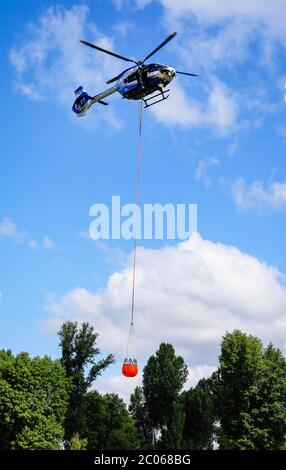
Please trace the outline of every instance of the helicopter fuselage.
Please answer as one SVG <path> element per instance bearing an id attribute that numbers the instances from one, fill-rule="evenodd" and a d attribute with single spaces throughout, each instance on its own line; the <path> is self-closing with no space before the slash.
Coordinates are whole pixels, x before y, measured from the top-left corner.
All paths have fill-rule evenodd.
<path id="1" fill-rule="evenodd" d="M 116 83 L 117 90 L 122 96 L 124 98 L 132 100 L 139 100 L 157 91 L 163 90 L 172 80 L 175 76 L 176 73 L 174 68 L 170 66 L 162 64 L 148 64 L 144 65 L 136 65 L 124 71 L 119 77 Z"/>

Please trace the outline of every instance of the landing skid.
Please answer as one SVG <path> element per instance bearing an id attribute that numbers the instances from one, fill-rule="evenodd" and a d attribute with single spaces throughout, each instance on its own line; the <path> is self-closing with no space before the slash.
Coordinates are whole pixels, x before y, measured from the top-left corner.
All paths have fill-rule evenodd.
<path id="1" fill-rule="evenodd" d="M 160 102 L 167 99 L 170 96 L 165 94 L 171 90 L 160 90 L 160 92 L 155 95 L 153 95 L 148 98 L 142 98 L 142 101 L 143 99 L 145 105 L 144 108 L 147 108 Z M 155 101 L 153 101 L 154 99 L 158 97 L 159 96 L 162 98 Z"/>

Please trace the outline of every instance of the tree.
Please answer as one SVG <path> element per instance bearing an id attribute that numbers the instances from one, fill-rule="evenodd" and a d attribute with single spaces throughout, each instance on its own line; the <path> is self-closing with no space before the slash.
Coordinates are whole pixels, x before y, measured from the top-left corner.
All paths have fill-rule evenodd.
<path id="1" fill-rule="evenodd" d="M 195 388 L 191 388 L 188 392 L 184 392 L 185 419 L 183 435 L 184 445 L 186 449 L 194 449 L 201 450 L 213 448 L 214 416 L 214 409 L 211 379 L 201 379 L 198 383 Z"/>
<path id="2" fill-rule="evenodd" d="M 133 393 L 130 398 L 129 410 L 138 431 L 138 437 L 139 445 L 141 449 L 147 449 L 151 448 L 152 444 L 152 439 L 153 433 L 152 424 L 149 416 L 143 391 L 142 387 L 136 387 Z"/>
<path id="3" fill-rule="evenodd" d="M 79 438 L 81 437 L 76 433 L 77 434 L 73 435 L 70 441 L 70 450 L 86 450 L 88 442 L 87 438 L 83 439 Z"/>
<path id="4" fill-rule="evenodd" d="M 182 357 L 175 355 L 175 350 L 171 344 L 162 343 L 155 355 L 150 357 L 143 371 L 143 390 L 146 402 L 146 406 L 153 428 L 160 430 L 161 436 L 159 446 L 171 449 L 180 448 L 182 436 L 182 431 L 181 406 L 179 398 L 180 393 L 188 375 L 187 367 Z"/>
<path id="5" fill-rule="evenodd" d="M 236 330 L 232 333 L 226 334 L 222 342 L 219 368 L 216 380 L 216 403 L 217 413 L 220 423 L 220 428 L 218 434 L 218 441 L 221 449 L 230 449 L 255 450 L 284 448 L 286 425 L 286 414 L 285 410 L 286 396 L 286 362 L 282 352 L 270 345 L 264 350 L 260 340 Z"/>
<path id="6" fill-rule="evenodd" d="M 249 401 L 249 410 L 242 413 L 244 433 L 238 441 L 239 448 L 248 449 L 266 450 L 277 449 L 285 449 L 286 423 L 286 362 L 281 350 L 274 348 L 271 343 L 263 352 L 264 366 L 263 370 L 254 386 L 250 388 L 246 395 Z"/>
<path id="7" fill-rule="evenodd" d="M 84 435 L 86 436 L 88 442 L 87 449 L 115 450 L 122 450 L 135 449 L 138 445 L 137 431 L 134 422 L 130 416 L 124 402 L 115 394 L 107 394 L 102 396 L 95 391 L 91 391 L 86 394 L 84 407 L 85 423 Z"/>
<path id="8" fill-rule="evenodd" d="M 260 403 L 261 417 L 263 417 L 263 423 L 264 427 L 269 429 L 267 443 L 269 449 L 285 449 L 286 423 L 286 361 L 284 356 L 280 349 L 274 348 L 271 343 L 264 351 L 264 356 L 265 368 L 259 384 L 260 392 Z M 266 449 L 266 444 L 262 446 Z"/>
<path id="9" fill-rule="evenodd" d="M 94 327 L 84 322 L 79 328 L 77 322 L 68 321 L 63 324 L 59 332 L 60 340 L 60 345 L 62 349 L 62 355 L 61 362 L 66 371 L 66 373 L 71 382 L 71 389 L 67 414 L 65 424 L 66 439 L 70 439 L 73 435 L 77 433 L 81 436 L 83 431 L 84 421 L 82 410 L 84 397 L 86 393 L 95 380 L 107 366 L 114 362 L 114 357 L 110 354 L 104 359 L 97 362 L 95 360 L 96 356 L 100 354 L 99 350 L 96 346 L 96 342 L 98 334 L 94 332 Z"/>
<path id="10" fill-rule="evenodd" d="M 236 329 L 233 333 L 227 333 L 223 338 L 221 346 L 221 353 L 219 359 L 220 365 L 218 378 L 220 385 L 218 388 L 219 392 L 216 402 L 220 423 L 220 427 L 218 435 L 218 441 L 221 449 L 226 449 L 241 448 L 237 441 L 241 438 L 244 426 L 244 422 L 243 413 L 248 412 L 249 408 L 249 392 L 251 388 L 256 385 L 257 380 L 263 369 L 263 347 L 261 341 L 257 338 L 245 334 Z"/>
<path id="11" fill-rule="evenodd" d="M 0 449 L 44 449 L 48 450 L 61 448 L 64 434 L 63 423 L 68 401 L 69 385 L 65 372 L 59 361 L 52 361 L 49 357 L 39 358 L 30 358 L 29 353 L 21 353 L 14 357 L 10 351 L 2 351 L 0 356 Z"/>

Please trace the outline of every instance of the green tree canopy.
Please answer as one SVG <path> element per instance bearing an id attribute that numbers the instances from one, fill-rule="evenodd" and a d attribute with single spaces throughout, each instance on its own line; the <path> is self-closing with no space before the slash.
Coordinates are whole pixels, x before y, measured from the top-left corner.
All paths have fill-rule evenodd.
<path id="1" fill-rule="evenodd" d="M 187 367 L 182 357 L 176 356 L 174 348 L 171 344 L 162 343 L 154 356 L 150 357 L 143 371 L 143 389 L 148 415 L 151 421 L 153 428 L 159 429 L 161 433 L 161 445 L 163 441 L 165 446 L 171 448 L 179 448 L 179 443 L 182 437 L 182 431 L 181 404 L 179 398 L 180 393 L 188 375 Z M 171 442 L 174 444 L 170 447 Z"/>
<path id="2" fill-rule="evenodd" d="M 146 405 L 146 402 L 142 387 L 136 387 L 133 393 L 130 398 L 129 410 L 133 419 L 135 424 L 138 431 L 138 438 L 139 444 L 141 449 L 149 449 L 152 445 L 152 440 L 153 434 L 152 423 L 150 419 Z"/>
<path id="3" fill-rule="evenodd" d="M 212 386 L 211 379 L 201 379 L 197 384 L 195 388 L 191 389 L 183 394 L 185 401 L 184 405 L 185 407 L 185 419 L 183 435 L 184 447 L 188 449 L 194 449 L 201 450 L 213 448 L 214 412 Z"/>
<path id="4" fill-rule="evenodd" d="M 54 361 L 47 357 L 42 358 L 36 357 L 31 359 L 28 353 L 21 353 L 14 357 L 10 351 L 2 351 L 0 355 L 0 449 L 59 449 L 62 445 L 64 434 L 63 423 L 68 401 L 69 384 L 60 361 Z"/>
<path id="5" fill-rule="evenodd" d="M 215 382 L 217 415 L 220 422 L 220 428 L 218 434 L 218 441 L 222 449 L 248 449 L 252 450 L 271 449 L 280 449 L 285 447 L 286 419 L 285 405 L 286 401 L 286 361 L 281 351 L 270 345 L 264 350 L 261 342 L 258 338 L 247 335 L 237 330 L 232 333 L 226 334 L 222 342 L 220 360 L 220 365 Z"/>
<path id="6" fill-rule="evenodd" d="M 84 420 L 82 407 L 85 394 L 96 379 L 106 367 L 114 362 L 114 357 L 110 354 L 105 358 L 98 361 L 94 358 L 100 354 L 100 350 L 96 346 L 96 342 L 98 334 L 94 332 L 94 327 L 88 323 L 84 323 L 79 327 L 77 322 L 68 321 L 63 324 L 59 332 L 60 340 L 60 345 L 62 349 L 62 355 L 61 362 L 72 385 L 69 400 L 69 404 L 65 424 L 66 439 L 70 439 L 74 435 L 78 433 L 81 438 L 84 430 Z"/>
<path id="7" fill-rule="evenodd" d="M 122 399 L 115 394 L 107 394 L 102 396 L 95 391 L 90 391 L 85 396 L 84 412 L 85 418 L 85 428 L 84 435 L 87 439 L 88 443 L 88 449 L 116 450 L 123 449 L 132 449 L 136 448 L 138 444 L 137 431 L 133 420 L 129 414 L 126 405 Z"/>

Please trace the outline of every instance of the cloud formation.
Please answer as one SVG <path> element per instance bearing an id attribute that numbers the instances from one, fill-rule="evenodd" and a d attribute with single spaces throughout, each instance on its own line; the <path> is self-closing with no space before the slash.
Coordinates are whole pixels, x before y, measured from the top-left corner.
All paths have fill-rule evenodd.
<path id="1" fill-rule="evenodd" d="M 212 157 L 207 159 L 202 159 L 199 161 L 195 171 L 195 177 L 198 181 L 202 181 L 204 185 L 208 188 L 211 184 L 211 180 L 208 173 L 209 169 L 216 166 L 220 165 L 220 161 L 216 158 Z"/>
<path id="2" fill-rule="evenodd" d="M 79 43 L 79 39 L 87 39 L 100 45 L 105 48 L 112 49 L 113 44 L 111 39 L 98 31 L 97 27 L 89 18 L 89 10 L 86 5 L 80 6 L 74 6 L 69 9 L 62 7 L 50 7 L 39 17 L 38 21 L 29 24 L 20 44 L 12 48 L 10 52 L 10 60 L 15 69 L 16 74 L 14 88 L 31 99 L 39 101 L 51 96 L 56 98 L 57 102 L 70 111 L 72 102 L 74 98 L 73 92 L 79 85 L 83 85 L 93 95 L 99 90 L 106 88 L 106 79 L 118 73 L 121 64 L 105 54 L 98 54 Z M 114 115 L 112 109 L 107 112 L 98 108 L 97 112 L 103 120 L 116 128 L 120 127 L 120 120 Z"/>
<path id="3" fill-rule="evenodd" d="M 267 186 L 262 181 L 255 181 L 248 186 L 243 178 L 238 178 L 232 186 L 232 194 L 237 208 L 243 211 L 254 209 L 270 209 L 274 210 L 286 208 L 286 182 L 273 182 Z"/>
<path id="4" fill-rule="evenodd" d="M 138 255 L 135 320 L 136 334 L 136 353 L 142 365 L 155 350 L 161 342 L 171 342 L 175 346 L 177 353 L 182 354 L 191 369 L 195 369 L 198 377 L 215 367 L 221 338 L 227 332 L 237 328 L 260 337 L 266 341 L 271 341 L 280 346 L 284 343 L 286 328 L 286 289 L 283 284 L 283 278 L 277 269 L 233 247 L 205 240 L 198 235 L 193 235 L 189 241 L 180 244 L 176 247 L 168 247 L 159 250 L 139 248 Z M 49 313 L 42 326 L 43 332 L 55 332 L 64 320 L 90 321 L 99 333 L 99 345 L 105 351 L 116 353 L 119 364 L 125 353 L 126 339 L 130 315 L 131 271 L 128 264 L 121 270 L 112 274 L 105 289 L 100 292 L 91 292 L 84 288 L 77 288 L 68 292 L 63 296 L 52 295 L 47 301 L 45 308 Z"/>
<path id="5" fill-rule="evenodd" d="M 218 133 L 222 135 L 233 132 L 237 127 L 237 122 L 239 111 L 239 106 L 236 97 L 226 85 L 216 80 L 212 80 L 211 85 L 204 99 L 200 101 L 188 96 L 178 81 L 175 81 L 172 85 L 170 96 L 167 101 L 160 105 L 152 107 L 151 109 L 156 119 L 168 126 L 177 125 L 184 127 L 209 127 L 213 129 Z"/>
<path id="6" fill-rule="evenodd" d="M 50 238 L 46 236 L 45 236 L 43 240 L 43 248 L 47 250 L 55 250 L 56 248 L 56 246 L 53 240 Z"/>
<path id="7" fill-rule="evenodd" d="M 25 232 L 19 229 L 15 223 L 11 221 L 8 217 L 3 217 L 1 221 L 0 222 L 0 237 L 10 238 L 11 239 L 19 243 L 20 242 L 25 238 Z"/>
<path id="8" fill-rule="evenodd" d="M 36 239 L 29 239 L 27 232 L 23 230 L 18 228 L 18 227 L 12 220 L 5 216 L 0 221 L 0 238 L 7 238 L 12 240 L 18 243 L 25 243 L 29 248 L 34 250 L 40 248 L 47 250 L 52 250 L 56 249 L 56 245 L 50 237 L 45 236 L 40 244 Z"/>
<path id="9" fill-rule="evenodd" d="M 274 25 L 281 32 L 284 24 L 283 17 L 286 11 L 286 6 L 284 0 L 277 0 L 274 2 L 270 2 L 267 0 L 250 0 L 247 2 L 231 2 L 224 0 L 217 0 L 214 2 L 211 0 L 178 0 L 175 2 L 172 0 L 157 0 L 163 5 L 167 11 L 175 17 L 186 17 L 186 15 L 192 15 L 196 17 L 201 21 L 212 23 L 232 18 L 252 19 L 254 21 L 262 21 L 267 24 Z"/>

